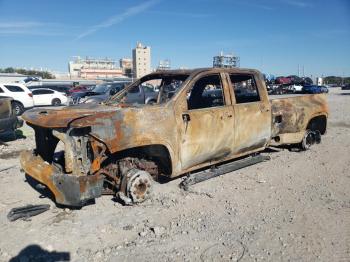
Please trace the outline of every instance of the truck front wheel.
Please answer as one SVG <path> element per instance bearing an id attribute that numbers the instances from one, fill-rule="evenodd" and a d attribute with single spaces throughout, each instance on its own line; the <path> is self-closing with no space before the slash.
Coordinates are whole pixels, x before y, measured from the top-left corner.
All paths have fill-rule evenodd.
<path id="1" fill-rule="evenodd" d="M 128 205 L 137 204 L 143 202 L 151 196 L 153 180 L 150 174 L 146 171 L 135 168 L 131 168 L 123 177 L 122 180 L 122 184 L 119 192 L 118 193 L 119 197 L 124 203 Z"/>

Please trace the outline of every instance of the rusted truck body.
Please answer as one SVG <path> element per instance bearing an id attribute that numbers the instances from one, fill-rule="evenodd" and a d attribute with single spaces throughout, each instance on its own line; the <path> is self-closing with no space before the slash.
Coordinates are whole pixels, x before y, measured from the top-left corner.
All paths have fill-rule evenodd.
<path id="1" fill-rule="evenodd" d="M 16 128 L 20 128 L 23 124 L 23 121 L 19 120 L 16 115 L 13 109 L 13 98 L 10 97 L 0 96 L 0 134 L 11 132 L 15 134 L 15 132 Z"/>
<path id="2" fill-rule="evenodd" d="M 263 77 L 259 71 L 248 69 L 233 69 L 205 68 L 192 70 L 175 70 L 155 72 L 138 80 L 109 100 L 99 104 L 84 104 L 66 107 L 61 109 L 34 109 L 25 113 L 22 118 L 35 130 L 36 148 L 32 151 L 22 152 L 20 160 L 23 169 L 27 174 L 48 187 L 53 193 L 57 203 L 70 206 L 82 206 L 87 200 L 99 197 L 103 192 L 115 193 L 126 202 L 140 203 L 149 196 L 153 181 L 162 176 L 173 178 L 196 170 L 255 153 L 263 150 L 270 145 L 305 144 L 312 138 L 311 133 L 319 139 L 326 132 L 328 113 L 328 107 L 325 94 L 298 96 L 283 98 L 269 99 Z M 128 103 L 125 98 L 136 86 L 151 84 L 159 89 L 158 101 L 153 105 Z"/>

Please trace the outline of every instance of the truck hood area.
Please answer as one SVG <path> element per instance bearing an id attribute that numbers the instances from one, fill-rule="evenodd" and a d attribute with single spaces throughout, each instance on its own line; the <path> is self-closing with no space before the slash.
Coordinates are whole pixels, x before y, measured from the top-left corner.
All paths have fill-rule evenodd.
<path id="1" fill-rule="evenodd" d="M 71 122 L 75 120 L 84 118 L 89 116 L 98 114 L 101 115 L 107 114 L 115 112 L 120 109 L 120 107 L 114 106 L 109 106 L 90 103 L 92 104 L 81 104 L 73 106 L 65 107 L 61 109 L 56 109 L 38 108 L 30 110 L 24 113 L 22 117 L 27 123 L 38 126 L 48 128 L 61 128 L 68 127 Z"/>

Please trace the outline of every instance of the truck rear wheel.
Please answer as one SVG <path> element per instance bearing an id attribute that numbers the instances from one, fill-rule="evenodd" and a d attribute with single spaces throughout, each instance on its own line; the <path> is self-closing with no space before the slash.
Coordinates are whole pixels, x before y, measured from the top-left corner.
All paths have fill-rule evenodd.
<path id="1" fill-rule="evenodd" d="M 306 130 L 305 134 L 301 143 L 300 144 L 300 148 L 304 151 L 308 150 L 314 143 L 319 144 L 321 141 L 321 134 L 318 130 L 314 131 L 310 130 Z"/>

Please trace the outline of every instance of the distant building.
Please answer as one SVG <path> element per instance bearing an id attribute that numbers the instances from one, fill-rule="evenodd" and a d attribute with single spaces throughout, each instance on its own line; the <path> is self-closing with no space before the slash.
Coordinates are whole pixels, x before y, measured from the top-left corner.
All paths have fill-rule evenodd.
<path id="1" fill-rule="evenodd" d="M 170 64 L 170 60 L 166 59 L 164 60 L 160 60 L 158 65 L 157 70 L 170 70 L 171 68 Z"/>
<path id="2" fill-rule="evenodd" d="M 237 56 L 232 55 L 234 54 L 228 54 L 224 55 L 223 52 L 220 52 L 220 55 L 216 56 L 213 57 L 213 67 L 226 68 L 240 67 L 240 58 Z"/>
<path id="3" fill-rule="evenodd" d="M 128 58 L 121 58 L 119 61 L 120 65 L 120 69 L 121 68 L 124 75 L 128 77 L 132 77 L 133 71 L 133 63 L 132 59 Z"/>
<path id="4" fill-rule="evenodd" d="M 323 81 L 324 83 L 323 79 L 324 81 L 323 77 L 316 77 L 316 85 L 320 86 L 323 85 Z"/>
<path id="5" fill-rule="evenodd" d="M 133 68 L 134 76 L 135 78 L 139 78 L 151 72 L 151 51 L 150 47 L 143 46 L 142 44 L 138 42 L 136 48 L 132 50 L 133 62 Z"/>
<path id="6" fill-rule="evenodd" d="M 121 68 L 117 67 L 115 61 L 111 59 L 107 58 L 103 59 L 98 59 L 88 58 L 82 59 L 81 57 L 77 56 L 74 61 L 69 61 L 69 69 L 70 77 L 77 78 L 75 77 L 86 79 L 110 78 L 120 77 L 123 76 L 123 72 Z"/>

